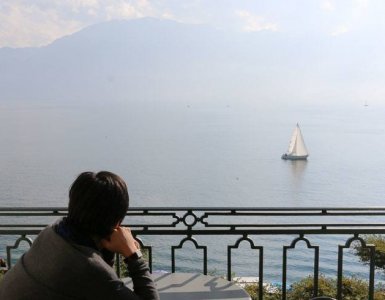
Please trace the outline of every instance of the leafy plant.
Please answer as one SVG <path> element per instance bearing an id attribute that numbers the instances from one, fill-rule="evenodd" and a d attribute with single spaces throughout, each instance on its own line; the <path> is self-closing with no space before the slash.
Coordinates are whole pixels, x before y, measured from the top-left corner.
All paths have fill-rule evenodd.
<path id="1" fill-rule="evenodd" d="M 375 235 L 367 235 L 363 237 L 364 240 L 366 244 L 374 244 L 375 246 L 375 260 L 374 258 L 375 267 L 384 271 L 385 273 L 385 236 L 381 235 L 377 235 L 373 234 Z M 370 263 L 370 254 L 369 249 L 365 248 L 364 248 L 359 244 L 354 247 L 355 251 L 355 253 L 363 263 L 368 264 Z"/>
<path id="2" fill-rule="evenodd" d="M 314 288 L 313 279 L 312 275 L 305 278 L 295 283 L 293 283 L 288 293 L 288 300 L 306 299 L 310 299 L 314 297 L 313 292 Z M 318 277 L 318 295 L 333 297 L 335 297 L 336 293 L 336 284 L 335 280 L 326 277 L 322 275 Z"/>
<path id="3" fill-rule="evenodd" d="M 263 299 L 266 300 L 280 300 L 282 296 L 281 291 L 282 290 L 276 289 L 276 291 L 272 292 L 266 287 L 264 287 L 263 290 Z M 252 300 L 259 300 L 259 288 L 258 284 L 246 284 L 244 287 L 245 291 L 249 294 Z"/>
<path id="4" fill-rule="evenodd" d="M 342 298 L 345 300 L 368 300 L 368 283 L 364 280 L 353 277 L 344 277 L 342 280 Z M 309 276 L 292 284 L 290 288 L 287 292 L 287 300 L 308 300 L 314 297 L 313 292 L 314 285 L 313 284 L 313 277 Z M 333 297 L 336 297 L 337 291 L 337 283 L 336 279 L 326 277 L 322 274 L 319 278 L 318 287 L 318 295 Z M 264 287 L 264 300 L 280 300 L 282 296 L 282 292 L 279 288 L 273 292 L 268 288 Z M 247 284 L 244 288 L 249 294 L 252 300 L 259 300 L 258 293 L 259 289 L 257 284 Z M 385 300 L 385 286 L 379 285 L 375 287 L 374 300 Z"/>

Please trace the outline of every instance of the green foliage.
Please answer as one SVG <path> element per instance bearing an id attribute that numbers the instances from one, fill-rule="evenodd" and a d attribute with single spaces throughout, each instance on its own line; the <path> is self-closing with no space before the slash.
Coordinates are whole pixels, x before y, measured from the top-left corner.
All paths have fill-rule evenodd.
<path id="1" fill-rule="evenodd" d="M 385 285 L 381 283 L 380 283 L 375 286 L 374 296 L 374 300 L 384 300 L 385 298 Z"/>
<path id="2" fill-rule="evenodd" d="M 259 300 L 258 293 L 259 295 L 259 288 L 258 284 L 246 284 L 244 287 L 245 291 L 249 294 L 252 300 Z M 269 292 L 267 288 L 265 287 L 262 289 L 264 290 L 263 293 L 264 297 L 262 298 L 265 300 L 280 300 L 282 296 L 280 289 L 275 292 Z"/>
<path id="3" fill-rule="evenodd" d="M 368 298 L 368 282 L 365 281 L 354 277 L 344 277 L 342 281 L 342 291 L 343 299 L 350 300 L 367 300 Z"/>
<path id="4" fill-rule="evenodd" d="M 293 284 L 292 285 L 290 290 L 288 293 L 288 300 L 306 299 L 310 299 L 314 296 L 313 293 L 314 288 L 313 279 L 312 275 L 305 278 Z M 336 284 L 335 280 L 326 277 L 321 275 L 318 282 L 318 295 L 333 297 L 337 296 L 336 295 Z"/>
<path id="5" fill-rule="evenodd" d="M 368 300 L 368 282 L 354 277 L 344 277 L 342 281 L 342 298 L 345 300 Z M 308 300 L 314 297 L 313 292 L 314 285 L 313 284 L 313 277 L 309 276 L 293 284 L 287 292 L 287 300 Z M 318 288 L 318 295 L 333 297 L 335 298 L 337 294 L 337 283 L 336 279 L 329 278 L 322 275 L 319 277 Z M 280 300 L 282 296 L 282 291 L 277 288 L 275 292 L 271 292 L 272 289 L 264 288 L 264 300 Z M 258 293 L 258 284 L 249 284 L 244 287 L 251 297 L 252 300 L 259 300 Z M 374 296 L 374 300 L 385 300 L 385 287 L 381 285 L 377 285 L 375 291 Z"/>
<path id="6" fill-rule="evenodd" d="M 124 260 L 124 257 L 120 255 L 119 256 L 119 260 L 120 276 L 121 278 L 126 277 L 128 277 L 129 273 L 128 275 L 128 270 L 126 266 L 126 265 L 123 260 Z M 115 269 L 117 272 L 117 261 L 115 261 Z"/>
<path id="7" fill-rule="evenodd" d="M 381 235 L 367 235 L 363 237 L 363 238 L 366 244 L 374 244 L 376 248 L 375 249 L 375 266 L 377 269 L 381 269 L 385 271 L 385 236 Z M 361 245 L 357 245 L 353 248 L 355 249 L 355 254 L 359 257 L 362 262 L 366 264 L 370 263 L 370 254 L 369 249 L 361 247 Z"/>
<path id="8" fill-rule="evenodd" d="M 353 277 L 343 277 L 342 282 L 342 298 L 345 300 L 367 300 L 368 296 L 368 282 L 364 280 Z M 288 300 L 300 300 L 311 299 L 313 296 L 313 278 L 314 277 L 310 276 L 292 285 L 291 289 L 288 294 Z M 322 275 L 319 277 L 318 290 L 318 295 L 333 297 L 336 297 L 337 291 L 337 283 L 336 279 L 328 278 Z M 377 298 L 380 299 L 385 299 L 385 298 Z"/>

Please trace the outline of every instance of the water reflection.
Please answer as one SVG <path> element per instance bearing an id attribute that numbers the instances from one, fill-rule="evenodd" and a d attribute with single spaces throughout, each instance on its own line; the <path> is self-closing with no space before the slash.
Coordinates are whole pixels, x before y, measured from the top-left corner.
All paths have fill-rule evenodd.
<path id="1" fill-rule="evenodd" d="M 297 205 L 301 206 L 304 204 L 303 200 L 303 195 L 306 189 L 304 189 L 304 180 L 307 166 L 308 162 L 301 160 L 297 160 L 295 161 L 286 161 L 291 166 L 287 166 L 289 170 L 288 171 L 288 183 L 290 187 L 289 190 L 290 197 L 292 201 L 291 205 Z"/>
<path id="2" fill-rule="evenodd" d="M 295 185 L 296 186 L 300 184 L 301 182 L 307 166 L 307 160 L 292 160 L 294 161 L 289 161 L 289 162 L 291 166 L 291 170 L 293 181 Z"/>

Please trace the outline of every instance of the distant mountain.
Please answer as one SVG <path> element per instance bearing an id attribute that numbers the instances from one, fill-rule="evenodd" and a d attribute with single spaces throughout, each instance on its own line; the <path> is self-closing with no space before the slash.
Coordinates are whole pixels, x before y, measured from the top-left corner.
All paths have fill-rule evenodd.
<path id="1" fill-rule="evenodd" d="M 354 40 L 345 39 L 339 40 L 328 37 L 315 41 L 308 37 L 290 37 L 280 33 L 265 32 L 249 33 L 225 32 L 201 25 L 189 25 L 171 21 L 146 18 L 129 21 L 116 21 L 95 25 L 69 36 L 64 37 L 45 47 L 16 49 L 0 48 L 0 101 L 115 101 L 195 101 L 241 99 L 304 97 L 336 88 L 336 80 L 340 80 L 343 88 L 344 82 L 360 81 L 360 75 L 356 79 L 351 73 L 358 72 L 365 72 L 368 61 L 361 48 L 353 49 L 348 47 Z M 347 51 L 352 54 L 355 61 L 350 64 L 352 57 L 346 58 Z"/>

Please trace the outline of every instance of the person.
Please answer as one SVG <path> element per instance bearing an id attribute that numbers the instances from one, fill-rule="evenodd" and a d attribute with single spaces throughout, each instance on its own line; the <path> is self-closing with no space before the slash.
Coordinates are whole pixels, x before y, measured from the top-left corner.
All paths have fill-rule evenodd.
<path id="1" fill-rule="evenodd" d="M 61 219 L 44 229 L 35 240 L 31 247 L 5 275 L 0 284 L 0 299 L 15 300 L 65 300 L 69 299 L 116 300 L 146 299 L 151 300 L 158 300 L 159 296 L 149 270 L 147 263 L 143 260 L 138 244 L 135 240 L 129 228 L 120 226 L 129 206 L 129 198 L 125 182 L 118 176 L 108 171 L 102 171 L 97 173 L 85 172 L 79 175 L 70 188 L 69 197 L 68 216 Z M 118 277 L 112 266 L 114 253 L 118 253 L 125 257 L 124 261 L 133 283 L 133 290 L 129 289 Z"/>

